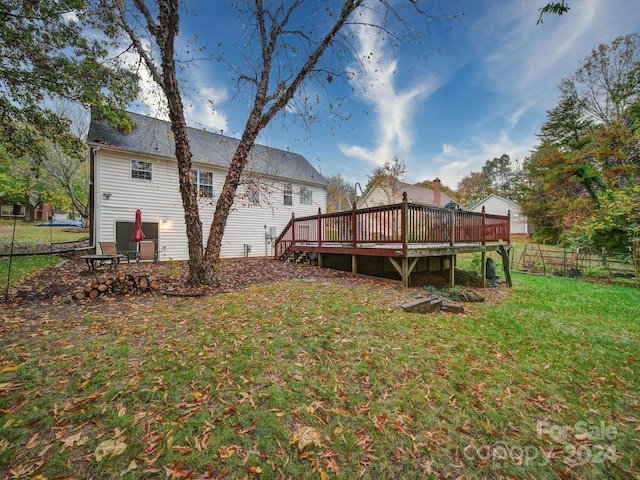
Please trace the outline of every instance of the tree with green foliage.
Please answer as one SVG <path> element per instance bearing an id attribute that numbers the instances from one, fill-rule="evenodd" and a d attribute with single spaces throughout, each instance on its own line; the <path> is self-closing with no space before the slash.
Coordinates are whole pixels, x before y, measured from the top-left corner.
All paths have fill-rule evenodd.
<path id="1" fill-rule="evenodd" d="M 29 154 L 34 161 L 40 161 L 46 139 L 55 142 L 71 154 L 83 153 L 83 141 L 71 132 L 69 119 L 55 113 L 50 107 L 50 100 L 64 99 L 86 106 L 94 105 L 123 130 L 132 127 L 121 113 L 123 109 L 137 94 L 137 76 L 109 56 L 108 52 L 101 43 L 87 35 L 82 22 L 91 16 L 89 0 L 27 1 L 11 0 L 0 3 L 0 142 L 6 155 L 21 157 Z"/>
<path id="2" fill-rule="evenodd" d="M 540 137 L 543 141 L 524 162 L 523 180 L 519 187 L 522 206 L 534 227 L 535 235 L 555 240 L 603 208 L 600 201 L 612 192 L 629 184 L 635 184 L 640 175 L 640 155 L 638 129 L 638 107 L 640 88 L 640 34 L 631 34 L 617 38 L 609 45 L 599 45 L 582 63 L 573 75 L 559 84 L 559 104 L 547 112 L 547 119 L 541 129 Z"/>
<path id="3" fill-rule="evenodd" d="M 0 3 L 0 173 L 0 194 L 6 199 L 23 203 L 30 211 L 41 203 L 52 203 L 59 207 L 66 208 L 72 205 L 86 215 L 86 182 L 78 183 L 78 177 L 70 172 L 71 167 L 76 173 L 83 164 L 85 157 L 84 139 L 74 130 L 73 118 L 67 114 L 69 110 L 58 110 L 56 106 L 60 100 L 86 108 L 94 106 L 116 127 L 124 131 L 130 130 L 132 125 L 124 113 L 124 107 L 138 95 L 137 75 L 120 64 L 117 58 L 110 58 L 108 50 L 98 41 L 88 35 L 84 21 L 92 16 L 92 6 L 89 0 L 28 1 L 11 0 Z M 64 174 L 57 168 L 62 164 L 53 160 L 63 158 L 67 169 Z"/>
<path id="4" fill-rule="evenodd" d="M 632 253 L 636 278 L 640 279 L 640 184 L 627 184 L 623 187 L 609 191 L 600 197 L 600 209 L 596 212 L 586 221 L 579 225 L 576 231 L 584 236 L 590 244 L 601 244 L 604 239 L 616 238 L 621 235 L 626 237 Z"/>
<path id="5" fill-rule="evenodd" d="M 471 172 L 463 177 L 459 182 L 456 190 L 457 196 L 461 202 L 468 204 L 481 200 L 492 194 L 498 195 L 507 198 L 513 198 L 516 192 L 515 187 L 519 173 L 519 170 L 513 166 L 509 154 L 503 154 L 502 156 L 486 161 L 480 172 Z"/>
<path id="6" fill-rule="evenodd" d="M 539 9 L 540 15 L 537 24 L 543 23 L 543 16 L 546 14 L 555 14 L 560 16 L 568 12 L 570 8 L 568 4 L 568 0 L 562 0 L 558 1 L 554 1 L 550 2 L 543 7 Z"/>

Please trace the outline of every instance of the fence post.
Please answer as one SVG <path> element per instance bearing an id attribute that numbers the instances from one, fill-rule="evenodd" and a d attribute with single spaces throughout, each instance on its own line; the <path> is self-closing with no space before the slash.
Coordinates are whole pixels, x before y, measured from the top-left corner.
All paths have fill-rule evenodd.
<path id="1" fill-rule="evenodd" d="M 602 266 L 605 267 L 607 263 L 606 256 L 606 250 L 603 246 L 602 251 Z"/>

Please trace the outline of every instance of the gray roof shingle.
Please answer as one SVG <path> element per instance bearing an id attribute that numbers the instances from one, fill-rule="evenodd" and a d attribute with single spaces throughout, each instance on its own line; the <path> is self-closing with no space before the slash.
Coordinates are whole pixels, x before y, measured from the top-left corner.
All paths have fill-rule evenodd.
<path id="1" fill-rule="evenodd" d="M 98 120 L 92 117 L 88 135 L 88 143 L 108 146 L 133 152 L 175 158 L 175 146 L 169 122 L 129 112 L 129 116 L 136 125 L 132 132 L 125 134 L 113 129 L 107 122 Z M 251 151 L 245 172 L 257 175 L 263 175 L 324 186 L 328 185 L 327 181 L 302 155 L 261 145 L 255 144 Z M 230 165 L 231 160 L 239 141 L 234 138 L 190 127 L 188 131 L 193 162 L 226 168 Z"/>

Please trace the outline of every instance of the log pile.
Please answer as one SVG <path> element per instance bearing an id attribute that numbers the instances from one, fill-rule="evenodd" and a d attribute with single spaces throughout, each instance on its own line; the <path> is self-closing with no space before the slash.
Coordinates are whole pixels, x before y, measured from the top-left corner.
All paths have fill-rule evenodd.
<path id="1" fill-rule="evenodd" d="M 78 288 L 73 292 L 72 297 L 77 300 L 87 299 L 93 299 L 104 296 L 119 295 L 136 295 L 144 293 L 156 291 L 159 286 L 158 280 L 154 277 L 146 275 L 133 275 L 121 273 L 114 276 L 101 275 L 93 279 L 90 283 Z"/>

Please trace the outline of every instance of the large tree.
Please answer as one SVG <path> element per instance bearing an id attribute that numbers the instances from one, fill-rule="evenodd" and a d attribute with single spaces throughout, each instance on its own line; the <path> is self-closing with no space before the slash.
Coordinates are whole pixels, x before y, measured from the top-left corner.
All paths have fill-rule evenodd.
<path id="1" fill-rule="evenodd" d="M 355 201 L 356 193 L 354 185 L 350 185 L 342 178 L 340 174 L 330 174 L 325 176 L 329 184 L 327 188 L 327 198 L 326 203 L 327 213 L 337 212 L 351 209 Z"/>
<path id="2" fill-rule="evenodd" d="M 91 7 L 88 0 L 29 1 L 8 0 L 0 3 L 0 196 L 10 201 L 18 201 L 27 206 L 27 216 L 39 204 L 46 202 L 62 207 L 69 207 L 74 203 L 76 209 L 86 212 L 86 184 L 79 180 L 78 170 L 82 168 L 85 155 L 85 146 L 82 138 L 77 132 L 73 117 L 56 107 L 62 101 L 86 108 L 93 105 L 116 127 L 125 131 L 131 127 L 123 108 L 137 96 L 138 88 L 137 76 L 108 55 L 108 51 L 88 34 L 82 21 L 90 17 Z"/>
<path id="3" fill-rule="evenodd" d="M 383 191 L 386 196 L 386 204 L 392 204 L 398 202 L 402 194 L 401 190 L 403 181 L 407 173 L 405 162 L 395 155 L 391 161 L 386 160 L 383 165 L 374 168 L 368 178 L 369 180 L 367 184 L 365 194 L 375 186 L 377 186 Z"/>
<path id="4" fill-rule="evenodd" d="M 463 177 L 459 182 L 457 186 L 457 196 L 462 202 L 467 204 L 484 199 L 489 195 L 494 194 L 507 198 L 514 198 L 518 179 L 520 171 L 514 167 L 508 154 L 504 154 L 499 157 L 495 157 L 491 160 L 487 160 L 479 172 L 471 172 Z"/>
<path id="5" fill-rule="evenodd" d="M 56 99 L 65 99 L 85 106 L 94 105 L 118 126 L 125 128 L 129 126 L 120 112 L 137 94 L 137 76 L 107 57 L 107 52 L 99 42 L 90 40 L 83 28 L 81 21 L 89 16 L 88 0 L 29 1 L 6 0 L 0 3 L 0 145 L 5 158 L 30 156 L 33 161 L 40 161 L 46 141 L 53 141 L 69 153 L 78 154 L 83 150 L 83 142 L 71 132 L 69 119 L 51 110 L 49 102 Z"/>
<path id="6" fill-rule="evenodd" d="M 357 25 L 369 27 L 372 35 L 377 31 L 393 41 L 399 41 L 407 25 L 399 13 L 398 6 L 387 0 L 368 1 L 352 0 L 318 2 L 313 5 L 319 22 L 309 23 L 309 2 L 297 0 L 267 2 L 252 0 L 236 3 L 247 27 L 244 49 L 244 65 L 235 65 L 238 83 L 249 86 L 252 95 L 248 117 L 218 200 L 205 249 L 192 173 L 191 154 L 183 103 L 183 93 L 177 69 L 176 37 L 180 26 L 178 0 L 135 0 L 123 1 L 101 0 L 98 12 L 103 25 L 117 25 L 117 30 L 106 29 L 116 39 L 119 32 L 126 32 L 127 40 L 136 50 L 166 98 L 175 141 L 180 187 L 187 231 L 189 258 L 189 282 L 193 284 L 215 284 L 222 237 L 242 174 L 257 136 L 284 109 L 300 98 L 295 96 L 306 83 L 313 80 L 325 84 L 346 73 L 343 61 L 355 51 L 349 41 L 350 27 Z M 420 13 L 417 0 L 403 5 L 411 8 L 414 14 Z M 375 8 L 379 14 L 376 18 L 370 14 Z M 386 28 L 395 20 L 394 29 Z"/>
<path id="7" fill-rule="evenodd" d="M 521 184 L 522 203 L 530 221 L 538 233 L 547 238 L 557 239 L 561 234 L 570 232 L 575 225 L 603 209 L 602 200 L 610 197 L 611 191 L 636 183 L 640 175 L 640 158 L 638 129 L 640 84 L 640 34 L 631 34 L 617 38 L 609 45 L 599 45 L 581 64 L 574 74 L 560 83 L 558 104 L 548 112 L 540 134 L 542 142 L 525 161 L 524 176 L 526 181 Z"/>

